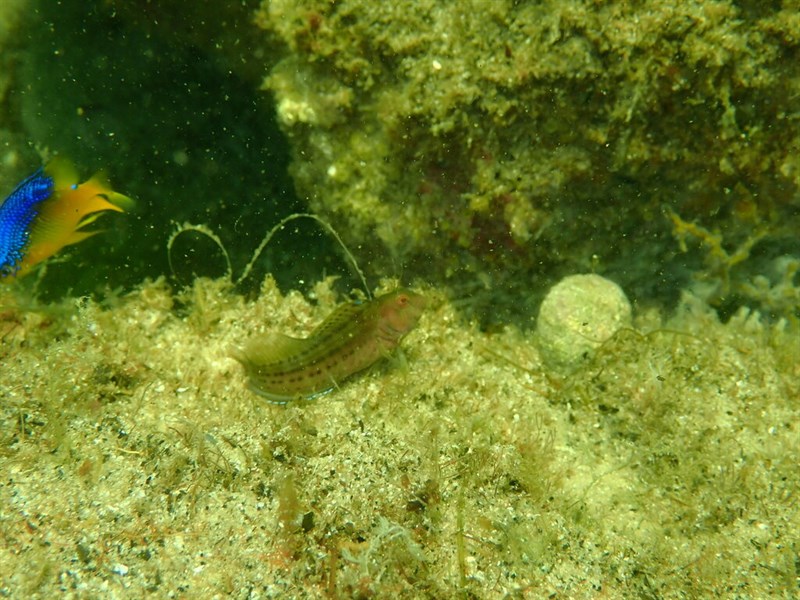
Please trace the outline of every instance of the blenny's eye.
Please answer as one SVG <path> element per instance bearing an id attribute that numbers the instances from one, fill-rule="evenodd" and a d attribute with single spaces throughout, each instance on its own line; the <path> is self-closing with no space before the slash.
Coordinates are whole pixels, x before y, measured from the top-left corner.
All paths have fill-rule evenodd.
<path id="1" fill-rule="evenodd" d="M 409 297 L 405 294 L 402 294 L 397 297 L 397 304 L 402 307 L 403 306 L 407 305 L 409 301 Z"/>

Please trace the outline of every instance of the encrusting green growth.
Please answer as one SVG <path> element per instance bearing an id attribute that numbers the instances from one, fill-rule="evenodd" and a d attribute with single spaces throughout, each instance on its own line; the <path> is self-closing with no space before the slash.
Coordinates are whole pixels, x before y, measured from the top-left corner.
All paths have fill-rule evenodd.
<path id="1" fill-rule="evenodd" d="M 789 322 L 766 325 L 757 313 L 742 310 L 724 326 L 701 300 L 686 294 L 676 315 L 667 319 L 653 309 L 635 316 L 632 327 L 618 331 L 570 376 L 551 380 L 529 335 L 511 328 L 491 335 L 461 321 L 452 305 L 436 290 L 429 291 L 430 305 L 404 343 L 405 368 L 376 365 L 320 400 L 278 407 L 247 393 L 243 372 L 226 350 L 251 331 L 276 327 L 302 338 L 339 302 L 328 281 L 316 287 L 310 302 L 295 292 L 282 296 L 269 278 L 256 301 L 245 301 L 224 281 L 199 280 L 176 296 L 162 280 L 146 283 L 107 307 L 90 300 L 71 301 L 58 308 L 23 306 L 9 290 L 0 292 L 3 377 L 0 381 L 0 507 L 0 592 L 11 597 L 52 596 L 76 590 L 88 596 L 235 595 L 241 590 L 291 597 L 549 597 L 682 597 L 790 596 L 796 588 L 794 541 L 798 533 L 794 493 L 798 486 L 798 335 Z"/>
<path id="2" fill-rule="evenodd" d="M 583 362 L 590 359 L 597 348 L 619 330 L 631 327 L 631 305 L 622 289 L 614 282 L 595 274 L 578 274 L 565 277 L 550 289 L 542 302 L 536 322 L 536 338 L 540 352 L 545 363 L 552 368 L 568 372 L 576 368 Z"/>
<path id="3" fill-rule="evenodd" d="M 800 42 L 796 3 L 673 2 L 653 0 L 635 3 L 587 3 L 582 0 L 533 2 L 418 2 L 387 5 L 366 0 L 264 0 L 255 16 L 267 42 L 283 41 L 283 48 L 269 54 L 264 88 L 274 94 L 279 118 L 292 144 L 294 182 L 313 208 L 345 233 L 347 244 L 376 248 L 374 269 L 386 271 L 398 257 L 421 273 L 431 264 L 430 277 L 472 281 L 477 272 L 494 286 L 526 291 L 520 283 L 588 270 L 590 258 L 613 270 L 619 283 L 635 296 L 655 293 L 642 279 L 650 276 L 654 262 L 662 264 L 670 281 L 688 278 L 684 261 L 675 259 L 669 219 L 662 216 L 664 204 L 686 221 L 725 232 L 734 245 L 757 225 L 767 238 L 789 246 L 800 225 L 795 207 L 800 181 L 800 160 L 795 150 L 800 140 L 789 123 L 798 110 L 800 63 L 791 59 Z"/>

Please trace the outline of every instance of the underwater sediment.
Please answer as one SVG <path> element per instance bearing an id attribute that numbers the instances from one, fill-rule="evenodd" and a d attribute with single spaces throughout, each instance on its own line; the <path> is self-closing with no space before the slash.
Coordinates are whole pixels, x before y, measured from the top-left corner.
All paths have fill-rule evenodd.
<path id="1" fill-rule="evenodd" d="M 366 0 L 318 1 L 55 3 L 18 0 L 0 8 L 0 184 L 8 190 L 54 153 L 71 155 L 87 174 L 100 167 L 141 208 L 13 286 L 0 286 L 0 597 L 70 597 L 595 598 L 791 598 L 798 594 L 800 371 L 800 258 L 797 157 L 799 7 L 796 2 L 410 2 L 394 8 Z M 315 400 L 273 405 L 251 392 L 232 350 L 263 335 L 309 336 L 341 304 L 359 277 L 322 277 L 350 270 L 333 240 L 292 221 L 246 273 L 242 269 L 266 231 L 287 214 L 304 210 L 330 221 L 380 294 L 404 284 L 429 299 L 417 326 L 392 353 Z M 230 267 L 211 237 L 183 235 L 166 256 L 174 221 L 215 232 L 229 253 Z M 570 293 L 541 302 L 555 283 Z"/>

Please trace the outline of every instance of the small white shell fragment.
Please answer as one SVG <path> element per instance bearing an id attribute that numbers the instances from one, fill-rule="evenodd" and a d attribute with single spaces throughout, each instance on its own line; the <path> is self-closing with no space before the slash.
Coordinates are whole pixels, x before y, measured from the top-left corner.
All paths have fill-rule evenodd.
<path id="1" fill-rule="evenodd" d="M 614 282 L 595 274 L 581 274 L 566 277 L 550 289 L 541 305 L 536 327 L 537 344 L 545 364 L 552 369 L 569 372 L 593 356 L 594 351 L 620 329 L 631 327 L 631 305 L 622 289 Z"/>

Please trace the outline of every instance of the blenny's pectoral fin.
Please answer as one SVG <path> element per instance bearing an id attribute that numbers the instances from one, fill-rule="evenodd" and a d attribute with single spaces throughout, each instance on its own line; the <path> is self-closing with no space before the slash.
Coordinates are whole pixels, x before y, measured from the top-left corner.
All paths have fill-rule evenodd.
<path id="1" fill-rule="evenodd" d="M 408 361 L 403 348 L 398 346 L 394 351 L 385 353 L 385 356 L 394 368 L 404 372 L 408 372 Z"/>
<path id="2" fill-rule="evenodd" d="M 328 374 L 331 383 L 331 387 L 325 390 L 324 390 L 319 394 L 327 393 L 335 389 L 338 391 L 340 389 L 338 384 L 336 380 L 333 376 L 332 374 Z"/>

